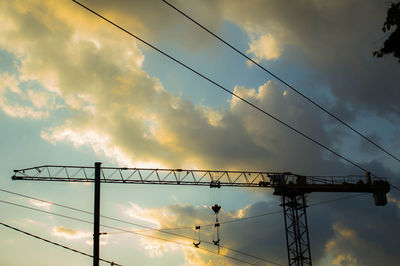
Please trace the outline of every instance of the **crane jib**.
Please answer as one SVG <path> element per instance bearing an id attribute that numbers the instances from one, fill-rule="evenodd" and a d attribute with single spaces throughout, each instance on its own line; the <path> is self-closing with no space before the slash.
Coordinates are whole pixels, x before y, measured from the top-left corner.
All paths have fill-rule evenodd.
<path id="1" fill-rule="evenodd" d="M 133 168 L 101 167 L 101 183 L 110 183 L 143 184 L 174 185 L 185 185 L 218 187 L 249 187 L 272 188 L 275 195 L 283 195 L 298 194 L 316 192 L 360 192 L 373 193 L 376 205 L 385 205 L 387 201 L 386 196 L 390 189 L 390 184 L 380 178 L 375 180 L 368 174 L 365 176 L 356 175 L 342 176 L 306 176 L 285 172 L 280 173 L 274 172 L 241 171 L 221 170 L 166 169 L 150 168 Z M 67 166 L 45 165 L 18 170 L 14 170 L 13 180 L 49 181 L 70 182 L 94 182 L 94 167 L 84 166 Z"/>

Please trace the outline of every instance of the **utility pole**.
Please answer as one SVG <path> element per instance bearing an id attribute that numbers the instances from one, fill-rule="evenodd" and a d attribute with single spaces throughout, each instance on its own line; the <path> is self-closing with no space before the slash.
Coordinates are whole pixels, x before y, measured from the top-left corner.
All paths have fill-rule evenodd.
<path id="1" fill-rule="evenodd" d="M 101 163 L 96 161 L 95 166 L 95 172 L 94 193 L 94 217 L 93 238 L 93 266 L 99 266 L 99 256 L 100 256 L 99 252 L 100 224 L 100 191 Z"/>

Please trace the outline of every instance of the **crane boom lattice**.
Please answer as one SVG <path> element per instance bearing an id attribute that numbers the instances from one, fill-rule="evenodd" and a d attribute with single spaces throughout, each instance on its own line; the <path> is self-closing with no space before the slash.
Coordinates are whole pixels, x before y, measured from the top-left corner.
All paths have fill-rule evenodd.
<path id="1" fill-rule="evenodd" d="M 294 183 L 299 189 L 300 187 L 297 180 L 300 175 L 285 172 L 281 173 L 273 172 L 245 171 L 213 170 L 168 169 L 149 168 L 107 167 L 101 167 L 101 183 L 151 184 L 170 185 L 189 185 L 212 186 L 264 187 L 278 188 L 281 189 L 284 185 L 293 186 Z M 94 182 L 95 171 L 95 167 L 91 166 L 66 166 L 45 165 L 17 170 L 14 170 L 13 180 L 50 181 L 73 182 Z M 357 183 L 364 176 L 356 175 L 351 175 L 347 176 L 319 176 L 305 177 L 305 185 L 301 190 L 309 190 L 306 192 L 321 191 L 327 191 L 331 190 L 337 192 L 338 189 L 344 192 L 349 191 L 372 192 L 369 186 L 360 187 Z M 343 184 L 347 185 L 345 188 Z"/>

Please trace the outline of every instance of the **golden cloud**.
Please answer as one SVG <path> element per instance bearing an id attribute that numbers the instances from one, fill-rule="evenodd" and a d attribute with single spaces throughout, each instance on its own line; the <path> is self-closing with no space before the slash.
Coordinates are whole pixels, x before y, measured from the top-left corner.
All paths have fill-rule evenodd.
<path id="1" fill-rule="evenodd" d="M 182 245 L 165 241 L 154 239 L 150 237 L 140 237 L 140 247 L 149 257 L 158 257 L 171 252 L 183 252 L 185 259 L 185 265 L 232 265 L 229 259 L 208 252 L 202 249 L 196 249 L 193 245 L 193 241 L 194 225 L 198 225 L 213 224 L 215 218 L 210 206 L 193 206 L 188 204 L 182 205 L 171 205 L 159 208 L 143 208 L 136 204 L 130 203 L 129 206 L 119 206 L 121 213 L 124 215 L 137 220 L 148 222 L 155 225 L 157 229 L 164 229 L 168 232 L 177 233 L 180 235 L 171 235 L 156 231 L 146 229 L 142 230 L 133 230 L 143 234 L 166 239 L 184 244 Z M 209 226 L 204 226 L 201 230 L 201 240 L 203 240 L 201 247 L 212 251 L 217 252 L 216 246 L 207 242 L 211 242 L 213 235 L 213 228 Z M 231 213 L 224 212 L 222 209 L 219 216 L 221 221 L 248 216 L 249 206 Z M 220 253 L 223 255 L 229 255 L 229 250 L 221 248 Z M 185 228 L 187 229 L 176 231 L 171 231 L 167 228 Z M 178 236 L 183 235 L 188 237 Z"/>
<path id="2" fill-rule="evenodd" d="M 52 234 L 56 236 L 61 237 L 68 239 L 84 239 L 92 237 L 92 235 L 90 232 L 86 232 L 69 228 L 60 226 L 54 226 L 52 230 Z"/>
<path id="3" fill-rule="evenodd" d="M 257 38 L 253 37 L 252 36 L 251 41 L 249 44 L 249 50 L 247 50 L 247 53 L 253 54 L 256 58 L 256 60 L 263 60 L 261 59 L 270 60 L 274 60 L 279 58 L 282 52 L 282 49 L 279 43 L 275 37 L 270 34 L 266 34 Z"/>
<path id="4" fill-rule="evenodd" d="M 29 201 L 32 205 L 44 208 L 44 209 L 49 210 L 52 205 L 53 204 L 49 202 L 37 201 L 39 200 L 30 199 Z"/>
<path id="5" fill-rule="evenodd" d="M 341 237 L 346 238 L 352 239 L 354 240 L 356 236 L 357 236 L 355 231 L 348 228 L 347 228 L 340 223 L 335 223 L 333 226 L 334 231 L 338 233 Z"/>
<path id="6" fill-rule="evenodd" d="M 20 62 L 18 77 L 19 82 L 39 82 L 48 93 L 55 95 L 68 115 L 66 119 L 41 131 L 41 137 L 53 143 L 67 141 L 78 147 L 87 146 L 97 153 L 105 155 L 121 165 L 139 166 L 182 167 L 233 169 L 243 168 L 257 170 L 286 171 L 290 170 L 299 172 L 308 167 L 313 167 L 323 159 L 318 150 L 312 158 L 307 157 L 307 161 L 313 161 L 312 165 L 305 163 L 305 156 L 297 156 L 301 151 L 310 150 L 309 145 L 294 139 L 274 122 L 256 113 L 245 104 L 232 97 L 228 110 L 195 105 L 189 101 L 170 94 L 157 77 L 152 77 L 142 69 L 144 54 L 135 41 L 112 28 L 103 24 L 72 3 L 67 4 L 53 1 L 7 1 L 2 4 L 0 20 L 6 27 L 0 28 L 0 47 L 13 54 Z M 256 88 L 235 87 L 234 92 L 266 109 L 298 124 L 313 120 L 313 126 L 300 125 L 318 136 L 326 133 L 324 128 L 315 126 L 321 118 L 288 94 L 283 96 L 279 84 L 270 81 Z M 32 100 L 33 111 L 28 107 L 15 105 L 13 113 L 5 98 L 2 102 L 10 114 L 35 117 L 56 115 L 53 109 L 42 109 L 51 100 L 46 95 L 32 88 L 27 94 Z M 271 36 L 261 37 L 253 47 L 254 52 L 264 56 L 260 49 L 273 39 Z M 115 15 L 117 11 L 100 0 L 95 5 L 109 15 Z M 138 1 L 138 5 L 153 5 L 151 1 Z M 131 27 L 136 27 L 135 21 L 127 22 Z M 324 170 L 324 163 L 317 164 Z M 119 13 L 124 14 L 125 10 L 120 9 Z"/>

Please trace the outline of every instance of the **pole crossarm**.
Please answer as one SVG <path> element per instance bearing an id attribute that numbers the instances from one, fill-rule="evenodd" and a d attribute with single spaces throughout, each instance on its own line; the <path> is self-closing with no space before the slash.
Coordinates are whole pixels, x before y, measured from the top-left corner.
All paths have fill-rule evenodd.
<path id="1" fill-rule="evenodd" d="M 216 187 L 226 186 L 245 187 L 269 187 L 274 188 L 294 184 L 298 184 L 299 177 L 304 178 L 307 185 L 327 185 L 356 184 L 361 180 L 362 176 L 353 175 L 351 176 L 319 176 L 307 177 L 294 174 L 287 172 L 282 173 L 272 172 L 242 171 L 218 170 L 200 170 L 178 169 L 141 168 L 115 167 L 101 167 L 101 183 L 108 183 L 156 184 L 171 185 L 198 185 Z M 13 180 L 50 181 L 77 182 L 94 182 L 94 166 L 68 166 L 44 165 L 17 170 L 14 170 Z"/>

